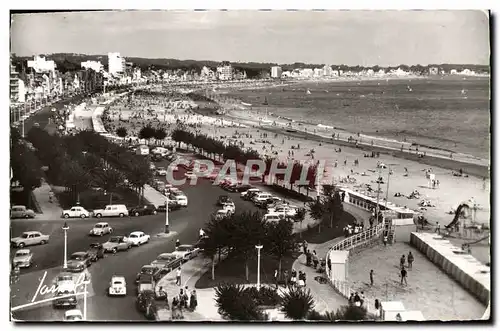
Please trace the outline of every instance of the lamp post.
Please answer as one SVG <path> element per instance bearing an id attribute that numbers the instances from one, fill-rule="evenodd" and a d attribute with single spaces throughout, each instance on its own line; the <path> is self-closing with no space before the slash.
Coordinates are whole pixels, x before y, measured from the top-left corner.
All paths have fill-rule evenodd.
<path id="1" fill-rule="evenodd" d="M 260 245 L 256 245 L 255 247 L 257 250 L 258 259 L 257 264 L 257 290 L 260 290 L 260 256 L 261 256 L 260 252 L 263 247 L 263 245 L 259 244 Z"/>
<path id="2" fill-rule="evenodd" d="M 67 269 L 67 232 L 69 229 L 69 225 L 68 227 L 67 222 L 65 222 L 62 228 L 64 232 L 64 259 L 63 268 L 66 269 Z"/>
<path id="3" fill-rule="evenodd" d="M 390 165 L 388 169 L 387 182 L 386 195 L 385 204 L 386 210 L 387 208 L 388 199 L 389 191 L 389 184 L 391 172 L 391 168 Z"/>
<path id="4" fill-rule="evenodd" d="M 83 320 L 86 321 L 87 319 L 87 287 L 90 282 L 90 281 L 87 276 L 87 273 L 85 276 L 85 279 L 83 283 L 84 285 L 84 296 L 83 313 Z"/>
<path id="5" fill-rule="evenodd" d="M 166 205 L 166 210 L 165 227 L 165 234 L 168 234 L 169 232 L 169 202 L 168 195 L 165 203 Z"/>

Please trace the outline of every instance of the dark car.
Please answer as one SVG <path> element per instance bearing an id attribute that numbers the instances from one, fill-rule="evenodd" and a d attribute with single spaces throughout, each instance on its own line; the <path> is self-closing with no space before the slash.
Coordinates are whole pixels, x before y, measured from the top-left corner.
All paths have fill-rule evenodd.
<path id="1" fill-rule="evenodd" d="M 136 279 L 136 283 L 138 283 L 140 278 L 141 278 L 141 275 L 149 275 L 151 276 L 156 274 L 159 269 L 157 267 L 150 265 L 144 265 L 141 269 L 141 271 L 137 274 Z"/>
<path id="2" fill-rule="evenodd" d="M 175 269 L 182 265 L 183 261 L 182 262 L 182 258 L 178 257 L 171 253 L 164 253 L 159 255 L 156 259 L 157 260 L 152 261 L 151 264 L 152 265 L 161 269 L 165 269 L 170 271 Z"/>
<path id="3" fill-rule="evenodd" d="M 262 208 L 267 209 L 268 206 L 273 204 L 279 201 L 281 201 L 281 199 L 276 197 L 272 197 L 262 201 L 256 201 L 255 204 L 258 207 Z"/>
<path id="4" fill-rule="evenodd" d="M 251 191 L 253 192 L 249 192 L 244 196 L 244 200 L 250 201 L 252 200 L 254 196 L 260 193 L 261 193 L 263 192 L 255 191 L 256 192 Z"/>
<path id="5" fill-rule="evenodd" d="M 229 196 L 225 195 L 222 195 L 218 197 L 217 201 L 217 205 L 222 205 L 227 202 L 232 202 L 231 198 Z"/>
<path id="6" fill-rule="evenodd" d="M 155 215 L 157 214 L 157 210 L 155 206 L 152 204 L 147 204 L 145 205 L 137 206 L 129 210 L 129 215 L 138 216 L 151 215 Z"/>
<path id="7" fill-rule="evenodd" d="M 75 291 L 72 289 L 66 288 L 68 289 L 61 289 L 56 292 L 54 296 L 56 298 L 58 298 L 53 301 L 53 304 L 54 308 L 67 308 L 65 307 L 71 308 L 75 308 L 77 305 L 77 300 Z"/>
<path id="8" fill-rule="evenodd" d="M 145 274 L 141 274 L 137 280 L 137 292 L 140 293 L 146 291 L 151 291 L 155 292 L 155 287 L 156 283 L 153 276 L 151 275 Z"/>
<path id="9" fill-rule="evenodd" d="M 248 190 L 249 189 L 253 188 L 253 186 L 246 184 L 238 184 L 235 186 L 230 188 L 229 190 L 233 192 L 238 192 L 240 193 Z"/>
<path id="10" fill-rule="evenodd" d="M 169 211 L 172 211 L 181 209 L 182 206 L 177 203 L 178 202 L 174 200 L 170 200 L 168 201 L 169 207 Z M 166 212 L 166 206 L 165 204 L 163 205 L 158 206 L 157 211 L 158 212 L 162 212 L 162 213 Z"/>
<path id="11" fill-rule="evenodd" d="M 90 255 L 86 252 L 76 252 L 71 255 L 69 260 L 67 262 L 67 267 L 68 271 L 73 272 L 81 272 L 91 265 L 92 261 Z"/>
<path id="12" fill-rule="evenodd" d="M 104 257 L 104 249 L 102 244 L 100 243 L 94 243 L 90 244 L 90 247 L 87 252 L 89 254 L 91 261 L 95 262 L 96 261 Z"/>

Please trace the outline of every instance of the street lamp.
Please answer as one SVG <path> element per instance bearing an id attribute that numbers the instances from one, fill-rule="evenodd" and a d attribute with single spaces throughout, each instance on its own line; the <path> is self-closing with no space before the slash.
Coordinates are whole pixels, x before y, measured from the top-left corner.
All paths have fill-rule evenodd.
<path id="1" fill-rule="evenodd" d="M 65 222 L 62 228 L 64 232 L 64 259 L 63 268 L 66 269 L 67 269 L 67 232 L 69 229 L 69 225 L 68 227 L 67 222 Z"/>
<path id="2" fill-rule="evenodd" d="M 260 252 L 263 247 L 263 245 L 260 244 L 255 246 L 256 250 L 257 249 L 258 260 L 257 267 L 257 290 L 260 290 L 260 256 L 261 256 Z"/>
<path id="3" fill-rule="evenodd" d="M 87 274 L 85 274 L 85 279 L 83 283 L 84 285 L 84 295 L 83 320 L 86 321 L 87 319 L 87 287 L 90 282 L 90 281 L 88 278 Z"/>
<path id="4" fill-rule="evenodd" d="M 169 232 L 169 200 L 167 195 L 166 199 L 166 203 L 165 201 L 166 206 L 166 210 L 165 227 L 165 234 L 168 234 Z"/>

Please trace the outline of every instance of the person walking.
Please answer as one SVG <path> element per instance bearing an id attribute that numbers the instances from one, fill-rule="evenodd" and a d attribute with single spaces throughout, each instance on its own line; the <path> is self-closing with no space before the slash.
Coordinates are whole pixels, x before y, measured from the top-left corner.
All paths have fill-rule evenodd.
<path id="1" fill-rule="evenodd" d="M 387 235 L 384 235 L 383 239 L 383 243 L 386 248 L 388 240 L 388 239 Z"/>
<path id="2" fill-rule="evenodd" d="M 370 283 L 372 287 L 374 284 L 374 271 L 375 270 L 371 269 L 369 275 L 370 279 Z"/>
<path id="3" fill-rule="evenodd" d="M 400 259 L 400 268 L 403 269 L 405 265 L 406 260 L 405 255 L 402 255 Z"/>
<path id="4" fill-rule="evenodd" d="M 436 223 L 436 228 L 435 233 L 438 232 L 436 233 L 440 234 L 440 226 L 439 222 Z"/>
<path id="5" fill-rule="evenodd" d="M 180 245 L 180 241 L 181 240 L 177 239 L 175 244 L 176 250 Z"/>
<path id="6" fill-rule="evenodd" d="M 400 275 L 401 273 L 401 284 L 402 286 L 404 281 L 405 285 L 407 285 L 407 272 L 405 268 L 403 267 L 401 270 Z"/>
<path id="7" fill-rule="evenodd" d="M 295 286 L 297 283 L 297 273 L 295 269 L 292 269 L 291 273 L 291 277 L 290 282 L 292 286 Z"/>
<path id="8" fill-rule="evenodd" d="M 189 307 L 191 311 L 194 311 L 196 309 L 197 305 L 197 301 L 196 290 L 193 290 L 191 293 L 190 299 L 189 302 Z"/>
<path id="9" fill-rule="evenodd" d="M 407 258 L 408 262 L 408 268 L 411 269 L 412 269 L 412 264 L 414 260 L 414 258 L 411 252 L 410 251 Z"/>
<path id="10" fill-rule="evenodd" d="M 177 271 L 176 272 L 176 285 L 181 286 L 181 267 L 178 267 Z"/>
<path id="11" fill-rule="evenodd" d="M 205 233 L 203 229 L 201 228 L 200 227 L 199 234 L 199 238 L 202 239 L 205 235 Z"/>

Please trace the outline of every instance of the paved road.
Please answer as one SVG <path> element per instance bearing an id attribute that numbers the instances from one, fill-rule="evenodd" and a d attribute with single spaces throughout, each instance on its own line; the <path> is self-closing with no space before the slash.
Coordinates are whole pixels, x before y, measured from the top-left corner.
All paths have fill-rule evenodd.
<path id="1" fill-rule="evenodd" d="M 215 205 L 217 197 L 222 194 L 228 194 L 233 196 L 237 211 L 247 210 L 254 207 L 252 203 L 240 199 L 237 193 L 228 193 L 204 180 L 200 179 L 197 185 L 193 187 L 187 186 L 182 188 L 189 200 L 189 207 L 170 213 L 170 222 L 171 230 L 178 233 L 176 237 L 162 238 L 153 238 L 149 244 L 140 247 L 136 247 L 127 252 L 121 252 L 115 255 L 109 255 L 89 268 L 92 283 L 93 293 L 88 302 L 88 320 L 142 321 L 146 319 L 135 309 L 135 300 L 136 296 L 134 282 L 136 274 L 142 266 L 149 263 L 161 253 L 173 251 L 175 241 L 178 237 L 182 243 L 194 243 L 197 239 L 199 230 L 206 222 L 213 211 L 218 210 Z M 11 223 L 12 235 L 16 235 L 26 230 L 37 230 L 51 234 L 51 240 L 48 245 L 30 247 L 35 255 L 36 264 L 28 271 L 23 271 L 22 277 L 28 277 L 32 275 L 33 293 L 38 285 L 39 270 L 43 270 L 61 265 L 63 261 L 63 232 L 61 228 L 64 220 L 16 220 Z M 127 234 L 134 230 L 141 230 L 153 236 L 163 231 L 165 214 L 159 214 L 154 216 L 134 217 L 119 219 L 105 219 L 114 229 L 114 234 Z M 70 229 L 68 233 L 68 254 L 77 251 L 86 249 L 91 242 L 104 242 L 107 238 L 94 238 L 88 236 L 89 230 L 97 220 L 93 219 L 80 220 L 76 219 L 68 222 Z M 14 312 L 13 318 L 30 321 L 61 320 L 65 311 L 54 310 L 50 305 Z M 105 295 L 111 275 L 122 275 L 126 277 L 128 294 L 125 298 L 109 298 Z M 80 299 L 80 310 L 82 305 Z"/>

